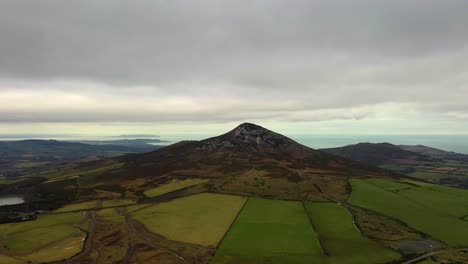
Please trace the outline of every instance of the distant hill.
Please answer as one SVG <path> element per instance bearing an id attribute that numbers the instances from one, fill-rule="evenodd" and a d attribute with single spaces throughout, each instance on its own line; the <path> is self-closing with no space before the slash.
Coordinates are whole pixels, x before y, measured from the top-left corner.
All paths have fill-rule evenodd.
<path id="1" fill-rule="evenodd" d="M 433 157 L 433 158 L 442 159 L 454 160 L 459 161 L 468 162 L 468 155 L 449 151 L 446 151 L 422 145 L 399 145 L 400 148 L 410 151 Z"/>
<path id="2" fill-rule="evenodd" d="M 374 165 L 413 177 L 422 179 L 436 183 L 462 188 L 468 188 L 468 155 L 445 151 L 438 149 L 420 145 L 412 146 L 405 145 L 398 146 L 387 143 L 360 143 L 342 147 L 326 149 L 322 149 L 322 151 L 358 161 Z"/>
<path id="3" fill-rule="evenodd" d="M 111 140 L 99 141 L 93 140 L 77 141 L 75 142 L 93 145 L 106 145 L 123 146 L 141 148 L 146 148 L 150 149 L 151 148 L 147 145 L 161 143 L 167 142 L 159 139 L 135 138 L 137 139 L 125 139 Z M 69 141 L 72 142 L 74 141 Z"/>
<path id="4" fill-rule="evenodd" d="M 53 166 L 61 163 L 82 160 L 93 160 L 106 157 L 110 157 L 130 153 L 138 153 L 151 151 L 160 147 L 148 144 L 147 141 L 137 140 L 120 140 L 109 142 L 93 142 L 96 144 L 88 144 L 76 142 L 68 142 L 53 140 L 40 140 L 30 139 L 32 140 L 10 141 L 0 141 L 0 173 L 5 177 L 11 177 Z"/>
<path id="5" fill-rule="evenodd" d="M 395 145 L 388 143 L 360 143 L 358 144 L 335 148 L 321 149 L 322 151 L 354 160 L 367 163 L 374 165 L 391 164 L 391 163 L 400 164 L 416 165 L 421 163 L 435 160 L 436 159 L 428 155 L 407 150 Z"/>

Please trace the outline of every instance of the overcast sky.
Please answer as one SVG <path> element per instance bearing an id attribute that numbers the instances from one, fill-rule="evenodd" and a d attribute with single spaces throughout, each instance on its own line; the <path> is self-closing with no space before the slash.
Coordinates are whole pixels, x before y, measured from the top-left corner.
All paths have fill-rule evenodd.
<path id="1" fill-rule="evenodd" d="M 223 131 L 240 122 L 257 122 L 285 133 L 396 133 L 403 134 L 432 133 L 468 133 L 468 1 L 433 0 L 303 1 L 219 1 L 97 1 L 93 0 L 69 1 L 35 1 L 8 0 L 0 2 L 0 133 L 99 133 L 103 134 L 142 133 L 207 133 Z"/>

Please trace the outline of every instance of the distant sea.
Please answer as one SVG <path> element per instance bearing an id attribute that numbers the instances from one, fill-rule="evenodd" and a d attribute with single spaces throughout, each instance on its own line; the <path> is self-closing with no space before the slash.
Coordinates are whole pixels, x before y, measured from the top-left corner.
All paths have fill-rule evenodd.
<path id="1" fill-rule="evenodd" d="M 314 148 L 326 148 L 337 147 L 364 142 L 378 143 L 385 142 L 396 144 L 415 145 L 419 144 L 437 148 L 444 150 L 468 154 L 468 135 L 385 135 L 381 134 L 375 135 L 354 135 L 344 134 L 340 135 L 336 134 L 331 135 L 315 134 L 286 134 L 287 136 L 304 145 Z M 106 136 L 84 135 L 46 135 L 42 134 L 30 135 L 4 135 L 0 134 L 0 141 L 4 140 L 41 139 L 50 139 L 70 141 L 71 140 L 113 140 L 122 139 L 122 136 Z M 154 144 L 161 145 L 165 145 L 175 143 L 184 140 L 201 140 L 217 135 L 203 134 L 161 134 L 157 137 L 144 137 L 159 139 L 167 142 Z"/>

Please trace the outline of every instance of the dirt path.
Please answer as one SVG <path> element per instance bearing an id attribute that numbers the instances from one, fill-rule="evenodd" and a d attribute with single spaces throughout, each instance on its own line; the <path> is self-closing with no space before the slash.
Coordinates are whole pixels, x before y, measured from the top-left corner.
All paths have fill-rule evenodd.
<path id="1" fill-rule="evenodd" d="M 462 248 L 458 249 L 451 249 L 435 251 L 426 253 L 418 257 L 399 263 L 402 264 L 407 264 L 416 263 L 423 260 L 427 258 L 438 254 L 450 252 L 457 251 L 468 250 L 468 248 Z"/>
<path id="2" fill-rule="evenodd" d="M 356 230 L 363 236 L 365 236 L 364 235 L 358 226 L 355 221 L 354 215 L 351 212 L 346 204 L 344 204 L 341 202 L 330 197 L 323 189 L 319 184 L 314 184 L 317 188 L 324 196 L 327 199 L 336 203 L 344 208 L 352 218 L 352 222 Z"/>
<path id="3" fill-rule="evenodd" d="M 88 230 L 87 230 L 79 228 L 87 234 L 82 246 L 82 251 L 76 255 L 66 261 L 67 262 L 72 262 L 82 256 L 89 254 L 89 253 L 94 247 L 94 237 L 96 225 L 96 215 L 95 211 L 87 211 L 85 212 L 89 220 Z"/>
<path id="4" fill-rule="evenodd" d="M 145 229 L 137 227 L 137 225 L 136 221 L 132 219 L 130 215 L 126 212 L 125 208 L 119 208 L 117 209 L 119 213 L 120 214 L 125 217 L 125 220 L 128 230 L 136 236 L 152 247 L 155 248 L 168 252 L 168 253 L 173 255 L 178 258 L 182 261 L 186 263 L 191 263 L 183 256 L 177 252 L 173 250 L 163 247 L 153 242 L 154 239 L 152 238 L 153 234 L 145 231 Z"/>

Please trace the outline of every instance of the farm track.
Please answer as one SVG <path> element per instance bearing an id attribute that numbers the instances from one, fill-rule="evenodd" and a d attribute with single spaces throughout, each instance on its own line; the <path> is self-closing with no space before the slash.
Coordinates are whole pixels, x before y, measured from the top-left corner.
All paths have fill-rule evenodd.
<path id="1" fill-rule="evenodd" d="M 310 224 L 313 230 L 317 236 L 318 241 L 323 254 L 326 256 L 330 256 L 329 252 L 327 252 L 327 250 L 324 245 L 323 241 L 320 234 L 317 230 L 317 229 L 314 224 L 308 212 L 304 201 L 302 201 L 302 205 L 305 213 L 306 214 Z"/>
<path id="2" fill-rule="evenodd" d="M 435 251 L 426 253 L 418 257 L 405 261 L 404 261 L 399 264 L 407 264 L 416 263 L 425 259 L 432 256 L 439 254 L 450 252 L 459 251 L 468 250 L 468 248 L 460 248 L 458 249 L 451 249 Z"/>
<path id="3" fill-rule="evenodd" d="M 341 202 L 330 197 L 319 184 L 314 184 L 318 189 L 324 196 L 327 199 L 343 207 L 348 213 L 352 218 L 352 222 L 356 230 L 363 236 L 365 236 L 361 230 L 356 223 L 355 218 L 355 217 L 351 212 L 349 209 L 347 204 Z"/>
<path id="4" fill-rule="evenodd" d="M 192 263 L 192 262 L 188 260 L 183 256 L 177 252 L 175 251 L 159 245 L 155 242 L 153 241 L 152 234 L 143 231 L 139 228 L 135 227 L 135 223 L 132 223 L 132 220 L 128 220 L 126 219 L 128 229 L 136 236 L 142 240 L 147 244 L 152 247 L 155 248 L 165 251 L 173 255 L 181 260 L 185 263 Z"/>
<path id="5" fill-rule="evenodd" d="M 83 243 L 82 250 L 81 252 L 67 260 L 62 262 L 60 261 L 55 263 L 72 263 L 80 258 L 89 254 L 90 252 L 94 247 L 94 239 L 96 227 L 96 221 L 97 223 L 96 215 L 95 211 L 86 211 L 87 216 L 89 220 L 89 223 L 88 230 L 84 230 L 80 228 L 81 230 L 85 231 L 87 235 Z"/>
<path id="6" fill-rule="evenodd" d="M 205 263 L 205 261 L 196 260 L 184 255 L 176 250 L 170 249 L 170 245 L 177 247 L 196 249 L 197 251 L 202 252 L 204 256 L 207 254 L 211 256 L 213 249 L 208 248 L 197 245 L 185 243 L 182 242 L 169 240 L 161 236 L 148 231 L 144 225 L 138 221 L 134 219 L 128 214 L 124 208 L 118 208 L 118 213 L 125 217 L 125 222 L 130 233 L 142 240 L 148 245 L 154 248 L 162 250 L 176 257 L 184 263 Z M 167 246 L 161 244 L 165 244 L 169 244 Z"/>

